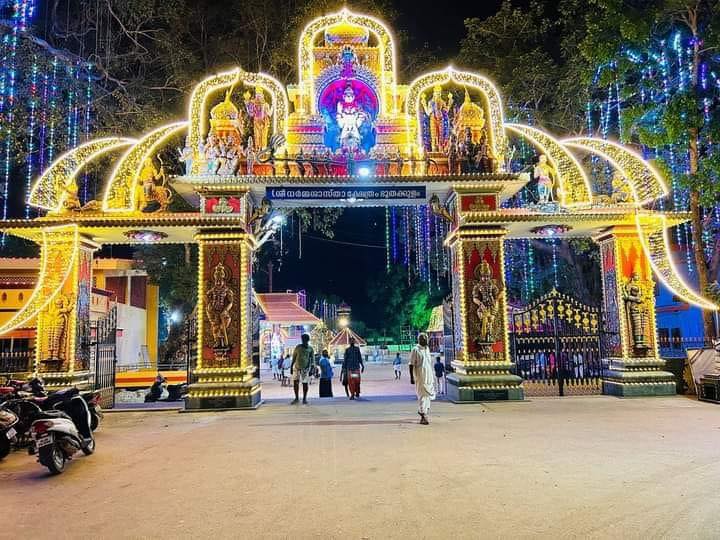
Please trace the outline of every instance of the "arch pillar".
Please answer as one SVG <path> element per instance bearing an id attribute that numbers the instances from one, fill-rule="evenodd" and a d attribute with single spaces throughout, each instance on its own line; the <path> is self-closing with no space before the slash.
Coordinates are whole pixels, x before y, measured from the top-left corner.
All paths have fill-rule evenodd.
<path id="1" fill-rule="evenodd" d="M 196 236 L 199 250 L 198 293 L 198 327 L 197 360 L 186 400 L 186 410 L 221 409 L 254 409 L 260 404 L 261 396 L 260 380 L 256 376 L 252 355 L 252 255 L 255 245 L 255 237 L 241 229 L 221 232 L 216 229 L 209 231 L 200 231 Z"/>
<path id="2" fill-rule="evenodd" d="M 46 259 L 48 272 L 62 272 L 64 267 L 69 269 L 67 277 L 61 287 L 52 294 L 37 315 L 36 354 L 35 374 L 41 376 L 45 381 L 48 388 L 75 386 L 85 389 L 90 383 L 91 369 L 91 346 L 90 309 L 92 286 L 92 268 L 93 254 L 100 246 L 86 238 L 75 236 L 75 232 L 56 231 L 52 242 L 46 242 L 40 256 Z"/>
<path id="3" fill-rule="evenodd" d="M 639 396 L 672 395 L 677 391 L 673 375 L 663 370 L 666 362 L 659 357 L 655 308 L 653 273 L 635 226 L 615 226 L 594 239 L 600 246 L 603 295 L 603 343 L 605 370 L 603 378 L 603 393 L 622 397 Z"/>
<path id="4" fill-rule="evenodd" d="M 477 402 L 495 400 L 523 400 L 522 378 L 511 373 L 512 365 L 509 354 L 507 306 L 504 267 L 504 241 L 506 233 L 505 228 L 481 223 L 478 218 L 484 211 L 498 209 L 498 196 L 494 192 L 454 192 L 449 199 L 449 204 L 454 210 L 456 227 L 452 230 L 445 241 L 451 250 L 454 341 L 456 358 L 453 364 L 455 371 L 447 376 L 447 390 L 449 399 L 454 402 Z"/>

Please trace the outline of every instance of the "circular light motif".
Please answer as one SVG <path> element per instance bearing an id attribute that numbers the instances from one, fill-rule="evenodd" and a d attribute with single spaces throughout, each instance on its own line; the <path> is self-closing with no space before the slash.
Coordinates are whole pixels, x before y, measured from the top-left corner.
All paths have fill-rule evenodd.
<path id="1" fill-rule="evenodd" d="M 559 236 L 568 232 L 573 229 L 571 226 L 563 224 L 552 224 L 548 225 L 545 225 L 532 228 L 531 232 L 538 235 L 549 237 L 554 237 Z"/>
<path id="2" fill-rule="evenodd" d="M 124 233 L 125 237 L 131 240 L 144 243 L 150 243 L 159 241 L 165 239 L 168 235 L 165 233 L 160 231 L 144 230 L 131 230 Z"/>

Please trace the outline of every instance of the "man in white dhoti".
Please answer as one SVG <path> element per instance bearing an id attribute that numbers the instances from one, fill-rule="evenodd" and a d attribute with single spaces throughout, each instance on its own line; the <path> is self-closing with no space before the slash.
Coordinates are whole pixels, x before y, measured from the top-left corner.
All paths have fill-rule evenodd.
<path id="1" fill-rule="evenodd" d="M 435 398 L 434 372 L 428 344 L 428 338 L 426 334 L 422 333 L 418 337 L 418 343 L 413 349 L 410 354 L 409 361 L 409 365 L 413 366 L 416 394 L 418 398 L 419 406 L 418 412 L 421 418 L 420 423 L 425 425 L 429 424 L 428 418 L 431 402 Z"/>

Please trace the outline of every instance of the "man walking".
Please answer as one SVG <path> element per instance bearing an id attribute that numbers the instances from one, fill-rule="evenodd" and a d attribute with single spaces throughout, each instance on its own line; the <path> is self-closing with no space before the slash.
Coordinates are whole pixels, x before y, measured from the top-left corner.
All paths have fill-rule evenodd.
<path id="1" fill-rule="evenodd" d="M 444 384 L 445 368 L 444 364 L 441 361 L 441 357 L 437 355 L 436 360 L 434 367 L 435 375 L 437 382 L 437 394 L 445 394 Z"/>
<path id="2" fill-rule="evenodd" d="M 348 396 L 351 401 L 360 397 L 360 391 L 361 373 L 365 371 L 360 350 L 355 344 L 355 338 L 350 338 L 349 342 L 349 346 L 345 351 L 343 364 L 342 368 L 346 371 L 350 396 Z"/>
<path id="3" fill-rule="evenodd" d="M 309 334 L 302 334 L 301 339 L 301 344 L 297 345 L 293 351 L 292 362 L 290 368 L 290 372 L 292 377 L 295 399 L 291 404 L 298 404 L 299 400 L 299 386 L 302 382 L 303 390 L 303 404 L 307 404 L 307 398 L 309 382 L 311 371 L 314 367 L 314 352 L 312 348 L 309 344 L 310 338 Z"/>
<path id="4" fill-rule="evenodd" d="M 424 425 L 429 424 L 428 417 L 430 409 L 431 401 L 435 399 L 434 377 L 433 367 L 428 344 L 428 339 L 426 334 L 422 333 L 418 335 L 418 342 L 410 353 L 409 365 L 413 367 L 415 382 L 415 387 L 419 405 L 418 414 L 421 416 L 420 423 Z"/>

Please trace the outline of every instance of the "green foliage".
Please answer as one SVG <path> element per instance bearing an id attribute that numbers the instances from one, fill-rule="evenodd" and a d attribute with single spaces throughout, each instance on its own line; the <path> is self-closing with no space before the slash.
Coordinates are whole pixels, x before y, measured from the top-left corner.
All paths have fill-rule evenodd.
<path id="1" fill-rule="evenodd" d="M 427 327 L 433 307 L 441 303 L 447 291 L 443 290 L 432 289 L 432 295 L 428 290 L 427 283 L 419 282 L 408 284 L 407 273 L 403 267 L 394 267 L 389 274 L 383 274 L 370 281 L 367 287 L 367 295 L 375 307 L 373 326 L 386 335 L 394 338 L 399 342 L 402 326 L 410 326 L 417 331 L 424 331 Z"/>
<path id="2" fill-rule="evenodd" d="M 190 313 L 195 307 L 197 296 L 197 245 L 183 245 L 161 244 L 159 245 L 141 246 L 136 249 L 133 255 L 136 268 L 145 270 L 148 274 L 150 283 L 159 285 L 161 299 L 170 311 L 178 309 L 184 314 Z"/>

